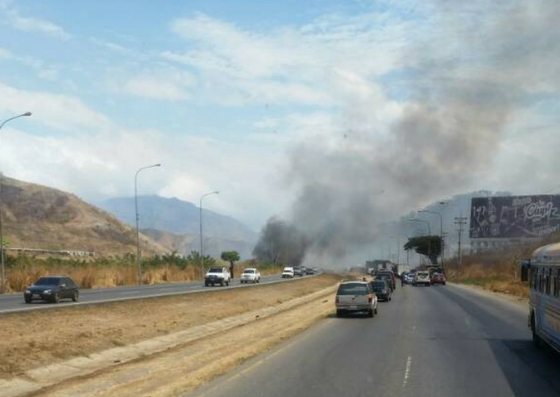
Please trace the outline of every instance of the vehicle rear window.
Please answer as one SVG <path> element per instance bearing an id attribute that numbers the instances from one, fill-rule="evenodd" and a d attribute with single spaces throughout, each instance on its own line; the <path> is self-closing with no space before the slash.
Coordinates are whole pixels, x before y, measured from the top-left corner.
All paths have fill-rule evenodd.
<path id="1" fill-rule="evenodd" d="M 210 268 L 209 271 L 211 273 L 221 273 L 222 271 L 222 269 L 220 268 Z"/>
<path id="2" fill-rule="evenodd" d="M 59 285 L 59 283 L 61 279 L 57 277 L 42 277 L 34 284 L 37 285 Z"/>
<path id="3" fill-rule="evenodd" d="M 385 288 L 386 286 L 385 282 L 381 281 L 376 281 L 372 282 L 373 287 L 376 288 Z"/>
<path id="4" fill-rule="evenodd" d="M 338 295 L 364 295 L 370 293 L 366 284 L 357 284 L 359 283 L 354 284 L 350 283 L 351 284 L 341 284 L 338 289 L 337 294 Z"/>
<path id="5" fill-rule="evenodd" d="M 251 269 L 246 269 L 244 272 L 244 273 L 249 274 L 251 274 L 255 273 L 255 270 Z"/>
<path id="6" fill-rule="evenodd" d="M 429 273 L 427 272 L 419 272 L 418 275 L 420 277 L 428 277 L 429 275 Z"/>

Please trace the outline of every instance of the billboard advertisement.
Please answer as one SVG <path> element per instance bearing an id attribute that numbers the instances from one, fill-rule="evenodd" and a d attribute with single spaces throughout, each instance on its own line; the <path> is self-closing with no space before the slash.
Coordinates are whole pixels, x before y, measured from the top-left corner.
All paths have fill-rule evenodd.
<path id="1" fill-rule="evenodd" d="M 470 227 L 470 239 L 506 238 L 537 238 L 560 230 L 560 195 L 532 195 L 527 196 L 479 197 L 472 198 L 471 204 Z"/>

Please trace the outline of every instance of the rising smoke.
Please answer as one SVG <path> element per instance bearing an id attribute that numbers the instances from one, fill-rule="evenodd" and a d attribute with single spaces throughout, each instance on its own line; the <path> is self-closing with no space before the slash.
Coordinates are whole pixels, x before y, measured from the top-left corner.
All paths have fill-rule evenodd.
<path id="1" fill-rule="evenodd" d="M 560 34 L 557 25 L 560 15 L 558 1 L 522 2 L 489 2 L 444 2 L 431 11 L 432 28 L 421 41 L 414 42 L 403 51 L 403 66 L 412 70 L 406 80 L 407 101 L 398 101 L 398 115 L 387 125 L 380 122 L 379 102 L 366 99 L 354 102 L 342 111 L 339 127 L 333 132 L 321 132 L 293 146 L 287 178 L 300 194 L 293 205 L 290 223 L 306 241 L 296 247 L 305 247 L 307 257 L 333 264 L 340 259 L 350 257 L 354 251 L 372 244 L 383 233 L 382 224 L 423 205 L 471 186 L 479 175 L 491 168 L 493 157 L 499 148 L 508 119 L 526 93 L 553 88 L 558 92 L 558 83 L 554 77 L 560 66 L 558 59 L 535 75 L 535 67 L 541 59 L 550 59 L 550 50 L 558 54 Z M 274 224 L 269 222 L 263 231 L 260 243 L 261 250 L 268 242 L 263 239 Z"/>

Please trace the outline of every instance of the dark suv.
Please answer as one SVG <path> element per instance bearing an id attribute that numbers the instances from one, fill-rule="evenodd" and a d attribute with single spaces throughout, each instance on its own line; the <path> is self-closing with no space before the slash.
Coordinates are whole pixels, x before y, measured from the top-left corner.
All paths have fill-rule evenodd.
<path id="1" fill-rule="evenodd" d="M 34 300 L 43 300 L 57 303 L 62 299 L 72 299 L 72 301 L 77 302 L 79 297 L 79 292 L 78 287 L 74 281 L 71 278 L 63 276 L 46 276 L 40 278 L 33 284 L 24 291 L 24 299 L 26 303 L 30 303 Z"/>

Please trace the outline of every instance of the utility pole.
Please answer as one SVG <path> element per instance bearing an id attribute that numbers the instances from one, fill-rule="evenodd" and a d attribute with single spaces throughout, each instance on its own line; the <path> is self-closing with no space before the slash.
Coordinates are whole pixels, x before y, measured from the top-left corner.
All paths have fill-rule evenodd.
<path id="1" fill-rule="evenodd" d="M 467 225 L 467 217 L 459 216 L 461 217 L 455 217 L 454 220 L 455 218 L 454 224 L 459 226 L 458 231 L 458 259 L 456 277 L 456 282 L 460 281 L 459 280 L 459 273 L 462 260 L 461 243 L 463 229 L 463 225 Z"/>

